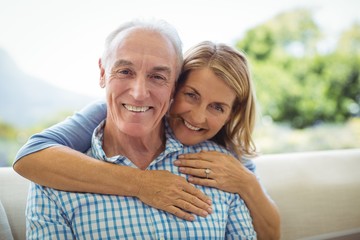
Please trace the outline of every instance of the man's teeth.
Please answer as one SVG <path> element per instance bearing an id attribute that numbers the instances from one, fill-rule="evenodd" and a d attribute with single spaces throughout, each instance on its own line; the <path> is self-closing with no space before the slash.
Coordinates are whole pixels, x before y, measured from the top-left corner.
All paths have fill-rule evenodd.
<path id="1" fill-rule="evenodd" d="M 148 110 L 149 109 L 151 108 L 147 106 L 136 106 L 128 105 L 124 104 L 124 107 L 128 110 L 134 112 L 144 112 Z"/>
<path id="2" fill-rule="evenodd" d="M 196 131 L 200 130 L 200 128 L 193 126 L 186 121 L 184 119 L 184 123 L 186 127 L 192 130 Z"/>

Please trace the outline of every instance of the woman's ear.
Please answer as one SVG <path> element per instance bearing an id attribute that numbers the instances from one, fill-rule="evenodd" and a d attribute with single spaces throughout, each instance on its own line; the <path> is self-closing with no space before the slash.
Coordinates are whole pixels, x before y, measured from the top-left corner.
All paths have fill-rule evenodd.
<path id="1" fill-rule="evenodd" d="M 223 125 L 223 128 L 225 128 L 231 119 L 231 114 L 230 114 Z"/>
<path id="2" fill-rule="evenodd" d="M 101 58 L 99 58 L 98 64 L 100 72 L 100 79 L 99 84 L 101 88 L 104 88 L 106 84 L 105 83 L 105 70 L 102 64 Z"/>
<path id="3" fill-rule="evenodd" d="M 229 122 L 231 120 L 234 118 L 234 114 L 237 112 L 235 110 L 234 112 L 233 108 L 226 120 L 223 126 L 226 126 Z"/>

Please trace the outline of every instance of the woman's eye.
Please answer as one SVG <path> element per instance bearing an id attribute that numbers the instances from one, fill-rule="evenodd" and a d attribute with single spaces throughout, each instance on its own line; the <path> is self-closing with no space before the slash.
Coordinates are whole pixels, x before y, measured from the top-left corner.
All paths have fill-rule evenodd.
<path id="1" fill-rule="evenodd" d="M 223 113 L 224 112 L 224 108 L 220 105 L 219 104 L 215 104 L 211 107 L 214 109 L 219 112 Z"/>
<path id="2" fill-rule="evenodd" d="M 190 92 L 185 92 L 185 94 L 184 92 L 185 96 L 189 97 L 195 100 L 198 98 L 197 94 Z"/>

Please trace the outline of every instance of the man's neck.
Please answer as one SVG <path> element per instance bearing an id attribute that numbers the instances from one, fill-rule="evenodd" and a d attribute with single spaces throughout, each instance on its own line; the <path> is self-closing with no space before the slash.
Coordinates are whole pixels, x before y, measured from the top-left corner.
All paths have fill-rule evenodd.
<path id="1" fill-rule="evenodd" d="M 110 129 L 110 126 L 105 125 L 104 132 L 103 145 L 103 149 L 107 157 L 110 157 L 120 155 L 127 157 L 131 161 L 140 169 L 146 169 L 150 164 L 160 153 L 164 151 L 165 147 L 165 139 L 164 128 L 160 127 L 158 131 L 154 131 L 154 132 L 144 137 L 132 137 L 121 132 Z"/>

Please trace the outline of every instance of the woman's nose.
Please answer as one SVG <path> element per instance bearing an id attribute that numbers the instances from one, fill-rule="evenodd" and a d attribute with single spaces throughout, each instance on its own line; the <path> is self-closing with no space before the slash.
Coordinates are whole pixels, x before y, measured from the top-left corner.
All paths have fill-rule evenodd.
<path id="1" fill-rule="evenodd" d="M 192 115 L 191 118 L 193 122 L 193 123 L 197 124 L 201 124 L 205 122 L 207 117 L 206 116 L 206 108 L 200 105 L 191 112 Z"/>

